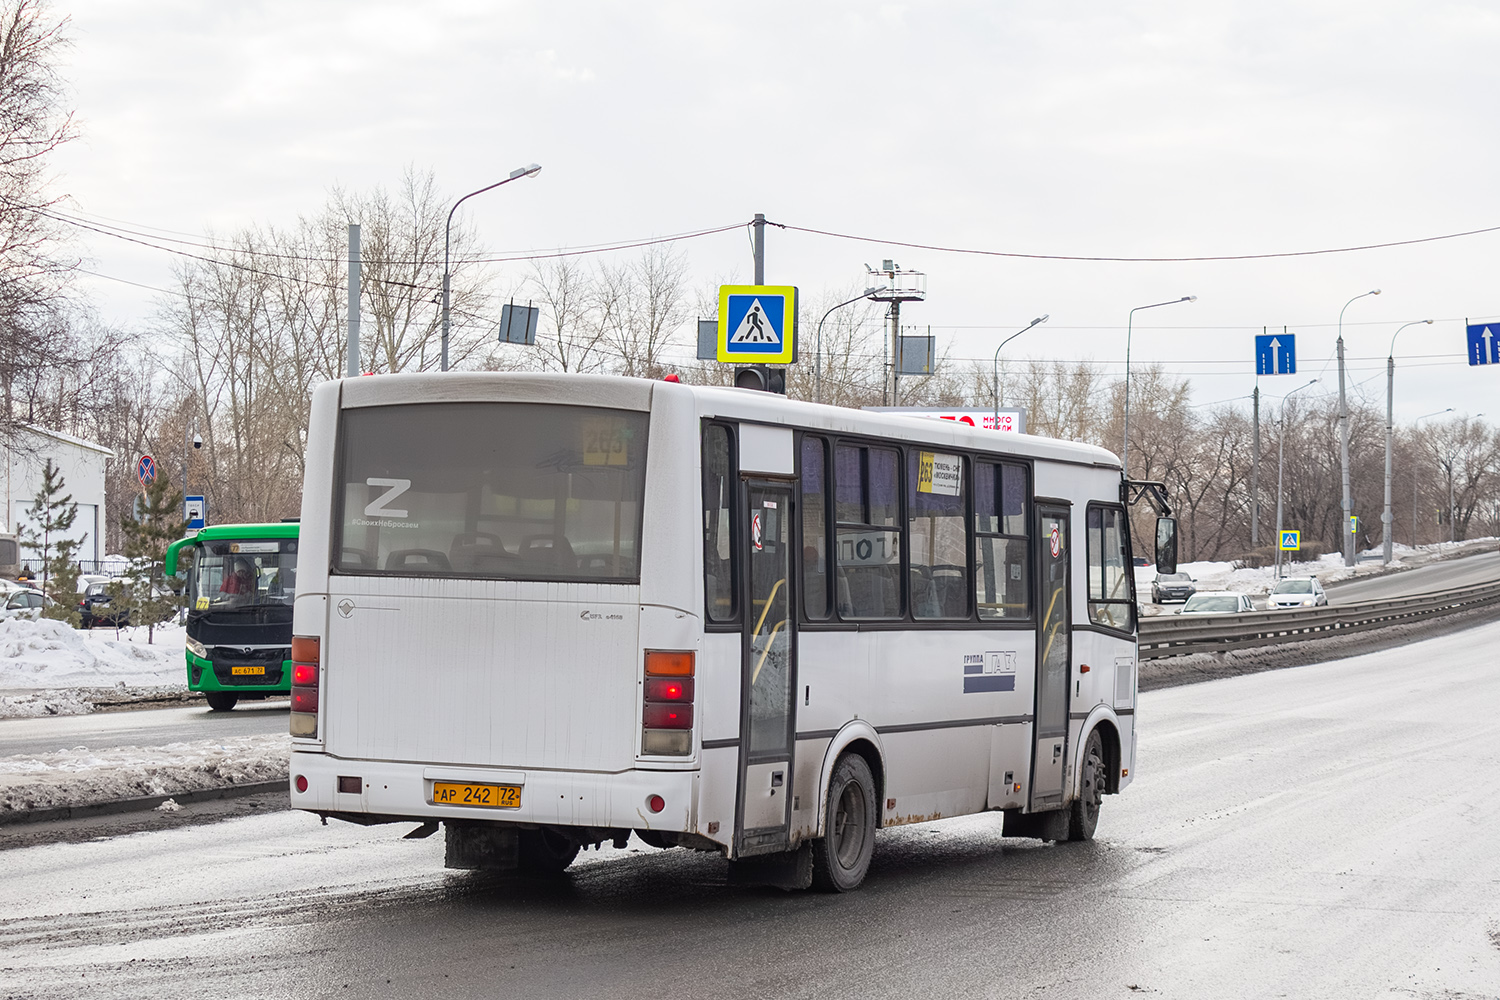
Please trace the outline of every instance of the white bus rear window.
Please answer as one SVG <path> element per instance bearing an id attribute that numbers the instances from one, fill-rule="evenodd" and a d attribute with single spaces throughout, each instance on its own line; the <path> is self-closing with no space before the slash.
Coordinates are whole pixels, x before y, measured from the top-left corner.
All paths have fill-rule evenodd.
<path id="1" fill-rule="evenodd" d="M 337 518 L 340 526 L 335 569 L 342 573 L 541 580 L 637 581 L 646 456 L 647 413 L 586 407 L 514 403 L 437 403 L 349 409 L 343 412 Z"/>

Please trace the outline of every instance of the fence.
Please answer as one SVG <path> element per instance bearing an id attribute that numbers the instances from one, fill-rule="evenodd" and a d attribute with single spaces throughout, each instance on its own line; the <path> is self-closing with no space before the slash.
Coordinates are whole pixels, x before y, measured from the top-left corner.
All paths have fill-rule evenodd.
<path id="1" fill-rule="evenodd" d="M 1500 581 L 1445 591 L 1342 605 L 1230 615 L 1199 616 L 1178 615 L 1141 619 L 1139 631 L 1139 660 L 1147 660 L 1206 652 L 1225 652 L 1238 649 L 1308 640 L 1440 616 L 1500 603 Z"/>

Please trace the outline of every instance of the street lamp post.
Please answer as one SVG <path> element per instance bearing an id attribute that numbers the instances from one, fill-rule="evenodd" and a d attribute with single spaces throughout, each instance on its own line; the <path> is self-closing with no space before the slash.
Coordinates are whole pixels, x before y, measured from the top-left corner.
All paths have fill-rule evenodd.
<path id="1" fill-rule="evenodd" d="M 1421 321 L 1415 321 L 1404 324 L 1397 329 L 1393 335 L 1387 363 L 1387 416 L 1385 450 L 1384 505 L 1382 519 L 1383 563 L 1388 564 L 1393 560 L 1393 515 L 1392 492 L 1393 410 L 1394 343 L 1400 332 L 1409 326 L 1424 324 L 1432 324 L 1432 318 Z"/>
<path id="2" fill-rule="evenodd" d="M 844 302 L 838 304 L 827 310 L 819 322 L 817 329 L 815 351 L 815 386 L 814 401 L 821 403 L 821 335 L 824 321 L 836 310 L 863 300 L 881 290 L 877 287 L 869 287 L 859 295 Z"/>
<path id="3" fill-rule="evenodd" d="M 1131 343 L 1133 331 L 1133 315 L 1136 311 L 1197 300 L 1195 295 L 1188 295 L 1177 299 L 1135 307 L 1129 310 L 1127 330 L 1127 347 L 1125 363 L 1124 404 L 1124 427 L 1121 456 L 1122 476 L 1128 480 L 1129 403 L 1130 399 L 1130 365 Z"/>
<path id="4" fill-rule="evenodd" d="M 1418 478 L 1415 457 L 1418 452 L 1415 440 L 1417 425 L 1423 420 L 1446 413 L 1452 412 L 1453 408 L 1449 407 L 1442 410 L 1417 417 L 1413 422 L 1413 461 L 1412 465 L 1413 493 L 1412 518 L 1412 548 L 1416 549 L 1418 544 L 1417 533 L 1417 512 Z"/>
<path id="5" fill-rule="evenodd" d="M 1034 319 L 1024 328 L 1010 335 L 997 346 L 994 356 L 993 365 L 994 423 L 995 430 L 999 430 L 998 410 L 1000 398 L 998 372 L 998 359 L 1001 349 L 1012 340 L 1036 326 L 1049 320 L 1051 314 L 1045 314 Z"/>
<path id="6" fill-rule="evenodd" d="M 1348 413 L 1345 386 L 1345 351 L 1342 333 L 1342 323 L 1344 312 L 1352 302 L 1367 296 L 1379 296 L 1381 289 L 1374 289 L 1351 298 L 1340 311 L 1339 318 L 1337 348 L 1339 391 L 1339 415 L 1341 471 L 1342 489 L 1342 520 L 1340 529 L 1344 539 L 1342 548 L 1346 567 L 1354 566 L 1354 534 L 1350 527 L 1352 504 L 1349 458 L 1349 440 Z"/>
<path id="7" fill-rule="evenodd" d="M 1286 402 L 1290 396 L 1319 382 L 1319 378 L 1315 378 L 1282 396 L 1282 408 L 1279 418 L 1278 447 L 1278 473 L 1276 503 L 1276 578 L 1280 580 L 1281 552 L 1281 533 L 1283 529 L 1283 481 Z"/>
<path id="8" fill-rule="evenodd" d="M 508 177 L 500 181 L 469 193 L 458 199 L 450 209 L 445 227 L 444 267 L 442 285 L 441 371 L 449 370 L 450 291 L 450 238 L 452 217 L 458 206 L 465 200 L 526 176 L 536 176 L 541 168 L 539 164 L 534 163 L 511 171 Z"/>

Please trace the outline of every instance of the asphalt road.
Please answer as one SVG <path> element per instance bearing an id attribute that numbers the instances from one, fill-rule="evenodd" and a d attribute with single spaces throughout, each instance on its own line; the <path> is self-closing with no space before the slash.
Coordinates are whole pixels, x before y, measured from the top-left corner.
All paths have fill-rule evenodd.
<path id="1" fill-rule="evenodd" d="M 1143 694 L 1137 782 L 1107 802 L 1096 843 L 1068 846 L 1001 838 L 998 815 L 971 817 L 882 832 L 868 883 L 845 897 L 731 887 L 716 856 L 639 848 L 586 854 L 558 881 L 443 871 L 441 838 L 401 840 L 408 826 L 360 828 L 289 812 L 98 841 L 12 849 L 0 860 L 0 995 L 50 997 L 138 996 L 415 997 L 1128 997 L 1476 998 L 1500 995 L 1500 799 L 1484 776 L 1500 768 L 1500 717 L 1475 707 L 1500 705 L 1500 623 L 1361 657 Z"/>
<path id="2" fill-rule="evenodd" d="M 1500 580 L 1500 550 L 1429 564 L 1409 570 L 1329 584 L 1327 588 L 1330 603 L 1340 604 L 1411 595 Z"/>
<path id="3" fill-rule="evenodd" d="M 0 756 L 43 753 L 68 748 L 103 749 L 122 745 L 155 746 L 188 741 L 287 731 L 289 701 L 242 702 L 230 713 L 213 712 L 203 705 L 134 711 L 103 712 L 86 715 L 0 720 Z"/>

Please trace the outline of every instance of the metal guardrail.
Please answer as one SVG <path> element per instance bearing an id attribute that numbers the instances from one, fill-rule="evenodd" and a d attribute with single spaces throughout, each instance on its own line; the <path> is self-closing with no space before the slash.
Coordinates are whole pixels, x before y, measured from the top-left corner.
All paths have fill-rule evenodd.
<path id="1" fill-rule="evenodd" d="M 1141 619 L 1139 629 L 1139 657 L 1140 661 L 1205 652 L 1226 652 L 1231 650 L 1314 639 L 1450 614 L 1500 602 L 1500 581 L 1444 591 L 1340 605 L 1228 615 L 1175 615 Z"/>

